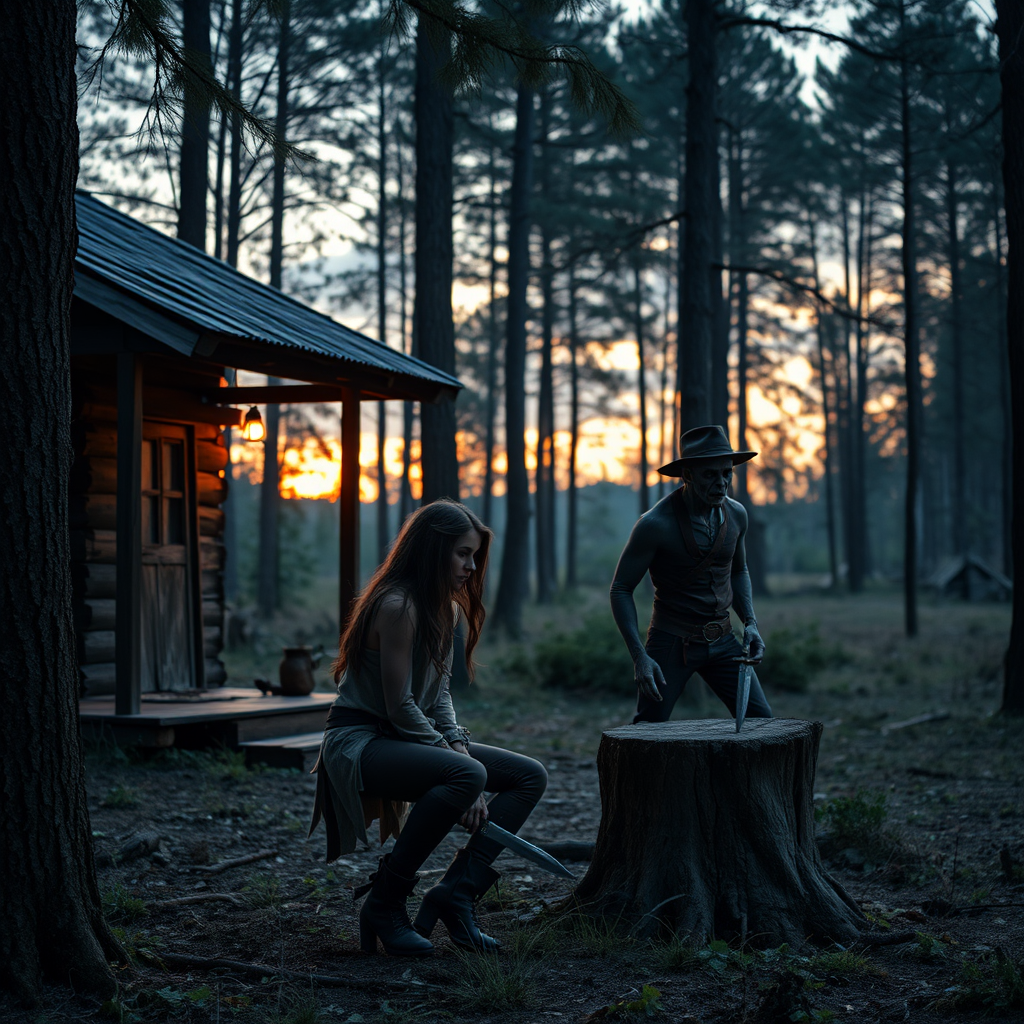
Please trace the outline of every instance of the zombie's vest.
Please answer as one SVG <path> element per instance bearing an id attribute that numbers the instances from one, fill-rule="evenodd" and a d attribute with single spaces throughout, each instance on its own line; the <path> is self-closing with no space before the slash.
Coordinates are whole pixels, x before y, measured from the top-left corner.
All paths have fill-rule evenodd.
<path id="1" fill-rule="evenodd" d="M 710 640 L 718 630 L 706 628 L 712 623 L 719 623 L 722 635 L 731 631 L 729 608 L 732 602 L 731 575 L 736 546 L 740 537 L 742 506 L 727 497 L 723 504 L 724 522 L 720 525 L 710 548 L 701 549 L 697 542 L 682 489 L 677 489 L 670 498 L 678 532 L 677 543 L 670 547 L 660 547 L 651 563 L 649 571 L 655 592 L 651 627 L 687 638 L 705 633 Z"/>

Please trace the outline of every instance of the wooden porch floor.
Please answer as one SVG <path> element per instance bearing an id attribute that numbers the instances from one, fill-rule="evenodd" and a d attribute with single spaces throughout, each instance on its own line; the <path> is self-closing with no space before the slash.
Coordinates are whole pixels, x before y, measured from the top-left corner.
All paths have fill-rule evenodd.
<path id="1" fill-rule="evenodd" d="M 260 694 L 251 689 L 225 687 L 195 694 L 143 694 L 139 715 L 116 715 L 114 698 L 110 696 L 85 697 L 80 702 L 80 716 L 83 733 L 87 738 L 108 738 L 118 743 L 162 747 L 177 746 L 193 748 L 221 744 L 235 749 L 249 742 L 321 732 L 325 723 L 328 708 L 336 695 L 332 693 L 314 693 L 304 697 L 283 697 Z"/>

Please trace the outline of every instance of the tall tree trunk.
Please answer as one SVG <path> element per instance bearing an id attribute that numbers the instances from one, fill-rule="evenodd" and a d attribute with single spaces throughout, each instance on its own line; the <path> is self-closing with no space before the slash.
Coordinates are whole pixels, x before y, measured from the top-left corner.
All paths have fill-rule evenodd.
<path id="1" fill-rule="evenodd" d="M 219 120 L 216 153 L 216 169 L 214 191 L 214 255 L 216 259 L 223 259 L 224 251 L 224 230 L 225 208 L 224 183 L 229 133 L 227 117 L 220 115 Z"/>
<path id="2" fill-rule="evenodd" d="M 848 469 L 855 478 L 852 488 L 853 502 L 849 510 L 851 543 L 848 555 L 848 587 L 853 594 L 863 590 L 865 571 L 865 545 L 866 530 L 864 405 L 866 398 L 865 326 L 864 321 L 866 276 L 864 267 L 866 251 L 866 234 L 868 226 L 866 189 L 862 189 L 858 205 L 858 232 L 855 257 L 857 285 L 856 321 L 854 339 L 854 363 L 856 370 L 856 384 L 851 404 L 850 423 L 850 446 L 851 462 Z"/>
<path id="3" fill-rule="evenodd" d="M 1019 46 L 1024 34 L 1024 6 L 1009 0 L 996 0 L 1002 98 L 1003 156 L 1003 182 L 1006 217 L 1007 257 L 1007 303 L 1006 326 L 1014 438 L 1024 438 L 1024 55 Z M 1024 444 L 1013 444 L 1013 565 L 1014 569 L 1013 614 L 1009 646 L 1006 652 L 1002 712 L 1018 715 L 1024 714 L 1024 584 L 1024 522 Z"/>
<path id="4" fill-rule="evenodd" d="M 496 157 L 496 147 L 492 144 L 489 151 L 490 194 L 489 199 L 489 294 L 488 317 L 488 348 L 486 378 L 485 437 L 485 466 L 482 507 L 484 524 L 492 523 L 493 509 L 495 432 L 497 408 L 497 374 L 499 339 L 497 312 L 497 261 L 496 256 L 498 211 Z M 494 127 L 489 120 L 489 127 Z"/>
<path id="5" fill-rule="evenodd" d="M 669 263 L 666 271 L 664 305 L 664 316 L 660 358 L 659 389 L 659 434 L 658 463 L 659 467 L 665 465 L 669 460 L 670 443 L 668 431 L 669 413 L 667 401 L 669 374 L 669 363 L 671 326 L 671 296 L 674 284 Z M 656 501 L 665 496 L 666 477 L 659 475 L 656 491 Z"/>
<path id="6" fill-rule="evenodd" d="M 227 263 L 237 268 L 241 218 L 241 159 L 243 150 L 240 117 L 232 113 L 230 120 L 230 136 L 231 140 L 228 199 L 226 216 L 227 234 L 226 245 Z M 243 34 L 243 0 L 232 0 L 232 10 L 228 49 L 228 84 L 235 101 L 240 100 L 241 92 Z"/>
<path id="7" fill-rule="evenodd" d="M 386 113 L 386 75 L 385 50 L 382 44 L 378 58 L 378 165 L 377 254 L 377 305 L 378 334 L 381 344 L 387 345 L 387 140 L 385 117 Z M 378 404 L 377 463 L 378 494 L 376 505 L 376 516 L 378 561 L 382 563 L 386 556 L 389 543 L 388 520 L 388 497 L 385 452 L 387 429 L 386 403 L 381 400 Z"/>
<path id="8" fill-rule="evenodd" d="M 67 482 L 71 466 L 69 328 L 76 235 L 74 194 L 77 170 L 75 6 L 69 3 L 25 4 L 12 6 L 0 37 L 0 138 L 0 242 L 4 256 L 0 269 L 0 295 L 3 303 L 0 390 L 6 442 L 0 450 L 0 491 L 5 497 L 0 522 L 0 746 L 0 791 L 3 795 L 4 828 L 0 828 L 0 875 L 3 879 L 3 913 L 0 917 L 0 987 L 26 1002 L 38 998 L 44 979 L 112 995 L 116 987 L 107 961 L 121 956 L 103 918 L 96 877 L 77 708 L 78 680 L 72 619 Z"/>
<path id="9" fill-rule="evenodd" d="M 905 339 L 906 433 L 907 440 L 905 505 L 904 514 L 904 597 L 905 631 L 908 636 L 916 636 L 918 631 L 917 590 L 917 511 L 920 457 L 921 394 L 917 308 L 916 253 L 916 230 L 913 194 L 913 172 L 908 58 L 905 53 L 900 62 L 900 79 L 903 223 L 902 230 L 902 264 L 904 283 Z M 906 43 L 905 16 L 905 3 L 901 8 L 901 33 L 904 47 Z"/>
<path id="10" fill-rule="evenodd" d="M 455 373 L 455 348 L 451 301 L 452 287 L 452 234 L 454 117 L 451 94 L 437 82 L 438 71 L 447 58 L 450 37 L 447 31 L 439 28 L 436 42 L 427 15 L 420 13 L 417 32 L 415 109 L 416 129 L 416 217 L 414 328 L 419 358 L 450 375 Z M 442 497 L 459 498 L 455 400 L 446 398 L 436 403 L 420 405 L 423 503 Z"/>
<path id="11" fill-rule="evenodd" d="M 557 578 L 555 565 L 554 490 L 554 414 L 553 373 L 554 293 L 554 270 L 552 260 L 552 235 L 550 224 L 553 211 L 551 201 L 551 156 L 547 144 L 549 107 L 550 103 L 548 92 L 543 90 L 540 100 L 540 137 L 541 155 L 539 183 L 545 214 L 541 219 L 541 265 L 540 272 L 542 299 L 541 362 L 538 393 L 538 430 L 535 479 L 535 522 L 537 603 L 549 603 L 554 598 L 557 588 Z"/>
<path id="12" fill-rule="evenodd" d="M 185 90 L 182 122 L 179 175 L 179 202 L 178 237 L 205 251 L 206 242 L 210 106 L 209 97 L 201 95 L 196 89 Z M 210 28 L 210 0 L 182 0 L 183 45 L 195 61 L 207 69 L 211 69 Z"/>
<path id="13" fill-rule="evenodd" d="M 680 401 L 680 431 L 710 422 L 712 413 L 712 358 L 714 331 L 714 311 L 711 290 L 718 166 L 715 114 L 716 78 L 716 33 L 714 0 L 687 0 L 686 11 L 688 43 L 689 81 L 686 92 L 685 195 L 686 223 L 684 235 L 678 326 Z"/>
<path id="14" fill-rule="evenodd" d="M 522 603 L 528 588 L 529 493 L 525 454 L 525 383 L 527 294 L 529 271 L 530 202 L 533 178 L 533 147 L 532 140 L 534 91 L 520 82 L 517 95 L 517 119 L 514 139 L 508 239 L 508 294 L 506 315 L 505 402 L 505 426 L 507 459 L 506 524 L 500 579 L 494 610 L 495 620 L 513 637 L 520 636 Z"/>
<path id="15" fill-rule="evenodd" d="M 827 541 L 832 588 L 838 587 L 838 566 L 836 545 L 835 506 L 833 484 L 831 431 L 830 426 L 831 415 L 829 397 L 829 387 L 825 353 L 831 346 L 826 344 L 825 333 L 826 320 L 823 316 L 820 305 L 816 303 L 816 322 L 815 327 L 822 398 L 823 432 L 823 481 L 825 489 Z M 813 265 L 813 280 L 815 290 L 820 290 L 816 232 L 816 224 L 812 216 L 809 222 L 809 231 Z"/>
<path id="16" fill-rule="evenodd" d="M 267 404 L 264 446 L 264 469 L 260 492 L 259 529 L 259 547 L 257 573 L 257 607 L 261 618 L 270 620 L 279 606 L 280 567 L 279 562 L 280 476 L 279 447 L 281 420 L 279 404 Z M 285 195 L 285 166 L 283 157 L 277 157 L 274 164 L 271 218 L 270 285 L 280 291 L 283 281 L 283 230 Z M 280 13 L 279 31 L 277 108 L 275 118 L 275 131 L 278 139 L 284 141 L 287 136 L 289 88 L 290 21 L 291 1 L 284 0 Z M 276 377 L 268 376 L 268 387 L 282 383 Z"/>
<path id="17" fill-rule="evenodd" d="M 395 136 L 396 170 L 399 213 L 399 284 L 401 315 L 401 347 L 407 354 L 415 355 L 415 337 L 410 335 L 408 328 L 408 269 L 407 238 L 408 234 L 407 215 L 408 206 L 405 195 L 404 149 L 402 135 L 396 128 Z M 406 400 L 403 404 L 403 439 L 402 472 L 399 495 L 399 517 L 401 525 L 413 510 L 413 499 L 411 489 L 412 446 L 415 414 L 414 403 Z"/>
<path id="18" fill-rule="evenodd" d="M 862 283 L 859 287 L 859 296 L 863 293 L 863 300 L 858 299 L 858 312 L 861 318 L 858 322 L 857 347 L 857 471 L 859 479 L 857 518 L 860 530 L 859 534 L 861 579 L 867 577 L 871 571 L 871 555 L 870 534 L 868 529 L 869 505 L 867 498 L 867 466 L 869 447 L 869 422 L 866 410 L 868 398 L 868 373 L 870 366 L 870 324 L 863 319 L 870 315 L 872 282 L 874 203 L 870 191 L 866 198 L 867 208 L 864 225 Z"/>
<path id="19" fill-rule="evenodd" d="M 647 418 L 647 399 L 643 312 L 642 308 L 643 298 L 642 277 L 639 258 L 635 253 L 633 263 L 633 286 L 634 331 L 637 345 L 638 361 L 639 436 L 639 515 L 643 515 L 650 509 L 650 498 L 648 481 L 649 467 L 647 444 L 648 423 Z"/>
<path id="20" fill-rule="evenodd" d="M 966 425 L 965 418 L 962 301 L 962 290 L 960 265 L 957 184 L 957 169 L 951 155 L 946 162 L 946 201 L 948 260 L 950 269 L 951 342 L 953 402 L 953 467 L 952 524 L 951 538 L 953 553 L 964 558 L 968 553 L 968 536 L 966 518 L 966 476 L 967 472 L 965 442 Z"/>
<path id="21" fill-rule="evenodd" d="M 568 475 L 566 553 L 566 572 L 565 585 L 567 590 L 573 590 L 577 585 L 578 494 L 577 483 L 577 459 L 579 435 L 579 418 L 578 317 L 576 289 L 575 264 L 569 265 L 568 297 L 570 366 L 570 445 Z"/>
<path id="22" fill-rule="evenodd" d="M 851 357 L 851 319 L 842 318 L 839 338 L 842 358 L 835 363 L 841 379 L 837 383 L 837 417 L 839 460 L 838 474 L 841 497 L 843 543 L 848 582 L 851 562 L 855 560 L 855 538 L 856 474 L 854 468 L 852 429 L 853 413 L 853 367 Z M 847 313 L 853 310 L 851 266 L 852 250 L 849 216 L 849 196 L 840 192 L 843 265 L 843 300 Z"/>
<path id="23" fill-rule="evenodd" d="M 993 182 L 993 210 L 995 253 L 995 288 L 999 308 L 997 341 L 1003 356 L 1001 360 L 1000 409 L 1002 421 L 1001 442 L 1001 526 L 1003 571 L 1012 580 L 1014 571 L 1013 560 L 1013 414 L 1010 379 L 1006 358 L 1008 350 L 1007 339 L 1007 307 L 1003 258 L 1003 237 L 999 181 Z"/>
<path id="24" fill-rule="evenodd" d="M 720 163 L 718 148 L 718 134 L 716 130 L 713 166 L 713 210 L 714 214 L 712 260 L 710 271 L 709 293 L 712 305 L 711 405 L 710 418 L 711 422 L 722 425 L 728 431 L 730 397 L 729 392 L 729 364 L 730 302 L 729 283 L 723 281 L 723 272 L 720 268 L 723 262 L 725 218 L 721 200 Z M 723 286 L 727 290 L 723 296 Z"/>

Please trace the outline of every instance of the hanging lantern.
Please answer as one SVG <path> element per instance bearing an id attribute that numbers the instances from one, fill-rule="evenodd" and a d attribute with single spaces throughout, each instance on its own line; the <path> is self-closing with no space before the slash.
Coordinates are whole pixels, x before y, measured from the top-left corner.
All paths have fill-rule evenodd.
<path id="1" fill-rule="evenodd" d="M 251 442 L 256 442 L 264 439 L 266 432 L 259 410 L 256 406 L 252 406 L 246 414 L 242 431 L 244 439 Z"/>

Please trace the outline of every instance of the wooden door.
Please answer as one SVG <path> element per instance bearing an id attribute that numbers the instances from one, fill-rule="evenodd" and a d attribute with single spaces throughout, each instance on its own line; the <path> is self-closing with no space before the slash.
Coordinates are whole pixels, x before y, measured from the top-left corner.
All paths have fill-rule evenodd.
<path id="1" fill-rule="evenodd" d="M 196 687 L 193 626 L 193 601 L 190 516 L 191 483 L 190 479 L 189 432 L 184 426 L 146 422 L 144 426 L 142 461 L 142 590 L 141 675 L 143 692 L 188 690 Z"/>

